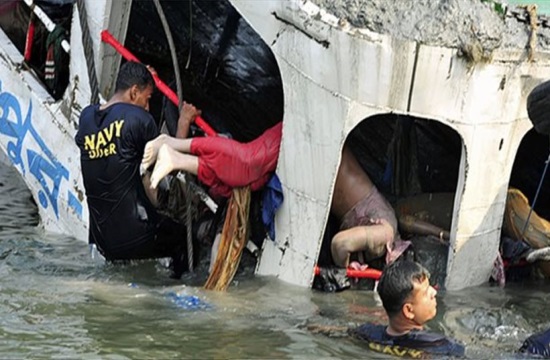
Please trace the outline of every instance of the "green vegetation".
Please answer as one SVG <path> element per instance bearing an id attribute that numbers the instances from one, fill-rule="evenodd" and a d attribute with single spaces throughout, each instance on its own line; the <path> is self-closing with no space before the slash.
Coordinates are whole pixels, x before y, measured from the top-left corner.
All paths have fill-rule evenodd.
<path id="1" fill-rule="evenodd" d="M 504 17 L 506 14 L 507 8 L 507 4 L 492 0 L 481 0 L 482 3 L 487 3 L 491 4 L 493 8 L 500 16 Z"/>

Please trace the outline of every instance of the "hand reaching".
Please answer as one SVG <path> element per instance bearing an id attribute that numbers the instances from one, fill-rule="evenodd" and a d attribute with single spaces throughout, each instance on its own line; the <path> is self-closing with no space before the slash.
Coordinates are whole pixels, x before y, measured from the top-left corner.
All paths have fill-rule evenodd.
<path id="1" fill-rule="evenodd" d="M 178 121 L 182 121 L 186 122 L 190 124 L 194 122 L 196 117 L 201 115 L 202 111 L 198 109 L 193 105 L 189 103 L 185 102 L 184 102 L 180 113 L 180 117 Z"/>

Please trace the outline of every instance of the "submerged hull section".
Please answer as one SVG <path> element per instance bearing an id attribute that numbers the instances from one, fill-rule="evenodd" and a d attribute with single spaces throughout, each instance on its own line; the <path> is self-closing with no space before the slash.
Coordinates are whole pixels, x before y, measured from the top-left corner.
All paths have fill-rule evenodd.
<path id="1" fill-rule="evenodd" d="M 79 155 L 74 150 L 74 142 L 69 131 L 73 125 L 68 122 L 66 109 L 62 108 L 61 103 L 54 103 L 42 85 L 30 73 L 19 70 L 18 65 L 22 60 L 21 54 L 11 45 L 9 40 L 1 34 L 2 51 L 8 55 L 0 61 L 0 140 L 0 146 L 10 161 L 20 173 L 29 187 L 38 206 L 40 217 L 45 229 L 52 232 L 68 234 L 83 239 L 87 234 L 85 198 L 81 185 Z"/>

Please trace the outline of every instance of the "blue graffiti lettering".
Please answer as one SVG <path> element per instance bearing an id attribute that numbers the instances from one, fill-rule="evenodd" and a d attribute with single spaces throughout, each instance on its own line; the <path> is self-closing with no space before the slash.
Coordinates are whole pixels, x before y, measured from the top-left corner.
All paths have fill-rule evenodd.
<path id="1" fill-rule="evenodd" d="M 27 132 L 30 124 L 31 105 L 29 105 L 29 110 L 24 122 L 21 121 L 21 111 L 19 102 L 17 100 L 12 94 L 6 93 L 0 93 L 0 107 L 3 110 L 0 118 L 0 133 L 4 134 L 17 139 L 17 142 L 10 141 L 8 142 L 7 149 L 8 155 L 14 165 L 20 168 L 23 174 L 25 174 L 25 170 L 21 155 L 24 136 Z M 10 121 L 10 117 L 14 116 L 16 117 L 16 121 Z M 1 92 L 1 82 L 0 84 L 0 92 Z"/>
<path id="2" fill-rule="evenodd" d="M 6 92 L 2 92 L 2 83 L 0 80 L 0 134 L 6 135 L 15 140 L 8 141 L 7 148 L 8 156 L 15 166 L 19 168 L 23 175 L 28 171 L 32 174 L 41 186 L 41 190 L 38 191 L 38 197 L 40 205 L 46 209 L 50 203 L 57 218 L 59 218 L 58 209 L 58 204 L 59 188 L 63 179 L 69 179 L 69 172 L 56 158 L 47 146 L 32 124 L 32 103 L 30 101 L 26 116 L 23 117 L 20 104 L 16 97 L 10 93 Z M 32 140 L 38 145 L 37 149 L 26 149 L 26 152 L 28 168 L 26 170 L 23 157 L 23 143 L 29 135 Z M 70 206 L 76 210 L 80 209 L 77 214 L 81 215 L 81 208 L 82 206 L 76 197 L 69 197 Z"/>
<path id="3" fill-rule="evenodd" d="M 82 220 L 82 212 L 83 208 L 81 203 L 75 195 L 70 191 L 68 191 L 68 203 L 69 207 L 73 209 L 80 220 L 81 218 Z"/>
<path id="4" fill-rule="evenodd" d="M 59 186 L 63 178 L 68 179 L 69 175 L 67 169 L 60 164 L 53 164 L 36 152 L 32 150 L 27 150 L 27 153 L 30 173 L 38 180 L 42 188 L 39 192 L 39 198 L 41 205 L 46 209 L 49 202 L 43 198 L 47 196 L 57 216 L 58 212 L 57 200 L 59 191 Z M 46 176 L 53 181 L 53 185 L 50 189 L 48 185 Z"/>

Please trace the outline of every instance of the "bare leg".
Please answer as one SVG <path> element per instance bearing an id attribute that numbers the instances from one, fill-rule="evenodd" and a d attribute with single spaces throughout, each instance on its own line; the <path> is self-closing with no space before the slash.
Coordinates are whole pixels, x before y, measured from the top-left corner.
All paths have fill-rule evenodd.
<path id="1" fill-rule="evenodd" d="M 348 267 L 351 253 L 359 251 L 366 251 L 371 258 L 375 258 L 383 255 L 387 244 L 393 240 L 394 236 L 394 230 L 388 222 L 383 220 L 376 224 L 365 226 L 359 226 L 341 231 L 334 236 L 331 243 L 331 251 L 333 259 L 336 265 L 342 267 Z"/>
<path id="2" fill-rule="evenodd" d="M 161 134 L 156 138 L 148 142 L 145 147 L 144 151 L 144 155 L 142 161 L 142 167 L 146 167 L 144 168 L 147 169 L 157 160 L 158 153 L 161 146 L 165 144 L 169 146 L 175 150 L 180 152 L 189 153 L 192 139 L 180 139 L 171 137 L 164 134 Z"/>
<path id="3" fill-rule="evenodd" d="M 158 153 L 155 166 L 151 176 L 151 187 L 156 188 L 161 179 L 174 170 L 182 170 L 196 175 L 198 171 L 198 157 L 191 155 L 177 152 L 166 144 L 163 144 L 158 151 Z"/>

